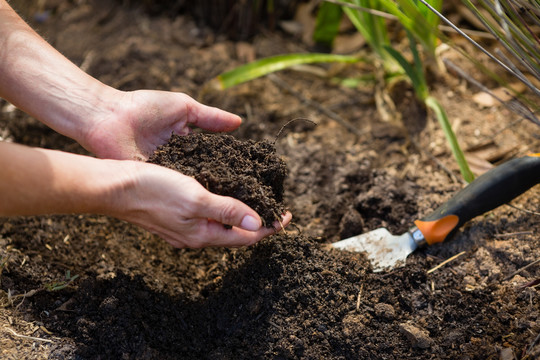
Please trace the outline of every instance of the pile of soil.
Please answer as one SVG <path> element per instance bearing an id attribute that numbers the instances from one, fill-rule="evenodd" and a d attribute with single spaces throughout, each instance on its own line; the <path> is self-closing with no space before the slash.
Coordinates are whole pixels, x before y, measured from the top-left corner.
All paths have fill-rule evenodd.
<path id="1" fill-rule="evenodd" d="M 538 293 L 540 238 L 538 231 L 540 191 L 538 185 L 511 203 L 468 222 L 451 241 L 412 253 L 403 267 L 375 274 L 363 254 L 329 250 L 328 244 L 340 238 L 384 226 L 392 233 L 404 232 L 416 220 L 436 208 L 464 185 L 454 179 L 459 172 L 437 121 L 415 107 L 410 87 L 397 93 L 409 129 L 417 129 L 419 136 L 407 136 L 399 125 L 383 122 L 378 118 L 371 85 L 351 89 L 328 81 L 363 68 L 319 68 L 317 73 L 328 70 L 328 77 L 320 78 L 311 71 L 279 72 L 280 84 L 265 77 L 223 92 L 198 92 L 219 73 L 244 63 L 245 46 L 222 38 L 206 39 L 191 17 L 150 17 L 139 10 L 97 0 L 70 2 L 36 2 L 33 6 L 43 12 L 56 5 L 47 22 L 33 25 L 66 56 L 104 82 L 127 91 L 142 88 L 182 91 L 206 103 L 242 115 L 244 122 L 231 138 L 220 135 L 213 137 L 221 149 L 213 157 L 236 154 L 242 159 L 263 159 L 273 164 L 272 176 L 280 176 L 285 162 L 288 174 L 281 189 L 267 190 L 293 213 L 293 222 L 287 229 L 248 248 L 175 249 L 157 237 L 133 225 L 101 215 L 76 215 L 0 218 L 0 359 L 409 359 L 532 359 L 540 357 L 540 298 Z M 450 76 L 434 82 L 432 92 L 443 104 L 466 153 L 491 164 L 540 150 L 540 131 L 536 125 L 521 121 L 503 107 L 481 107 L 473 101 L 474 90 Z M 85 154 L 83 149 L 0 100 L 0 137 L 20 143 Z M 308 49 L 302 41 L 277 33 L 258 34 L 250 45 L 255 58 Z M 206 153 L 205 135 L 197 135 L 184 145 L 165 145 L 156 155 L 178 156 L 162 162 L 192 161 L 178 150 Z M 215 166 L 210 158 L 183 164 L 196 175 Z M 310 118 L 318 127 L 295 123 L 273 144 L 280 129 L 293 118 Z M 359 130 L 357 135 L 325 115 L 331 110 Z M 252 166 L 255 174 L 266 167 Z M 218 175 L 207 172 L 208 180 Z"/>
<path id="2" fill-rule="evenodd" d="M 276 153 L 275 145 L 267 141 L 256 142 L 252 140 L 244 141 L 237 140 L 232 135 L 214 134 L 192 134 L 185 136 L 173 135 L 167 143 L 159 147 L 153 155 L 149 158 L 148 162 L 164 166 L 193 177 L 210 191 L 219 195 L 234 197 L 248 205 L 260 215 L 264 226 L 271 227 L 274 222 L 280 220 L 280 215 L 286 211 L 283 204 L 284 182 L 287 172 L 286 164 Z"/>

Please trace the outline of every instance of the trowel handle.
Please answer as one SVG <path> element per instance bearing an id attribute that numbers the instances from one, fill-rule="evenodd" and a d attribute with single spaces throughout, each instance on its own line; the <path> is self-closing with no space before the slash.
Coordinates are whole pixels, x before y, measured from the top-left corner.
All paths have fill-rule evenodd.
<path id="1" fill-rule="evenodd" d="M 480 176 L 460 191 L 431 214 L 420 220 L 415 221 L 415 225 L 422 234 L 424 239 L 418 243 L 422 245 L 423 240 L 429 245 L 443 241 L 462 225 L 473 218 L 510 201 L 540 182 L 540 152 L 508 161 Z M 415 238 L 422 237 L 418 234 Z"/>

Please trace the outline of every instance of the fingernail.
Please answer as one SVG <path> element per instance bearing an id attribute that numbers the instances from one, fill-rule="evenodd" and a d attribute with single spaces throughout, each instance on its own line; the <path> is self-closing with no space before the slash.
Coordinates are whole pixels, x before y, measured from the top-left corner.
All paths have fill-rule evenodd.
<path id="1" fill-rule="evenodd" d="M 247 215 L 242 219 L 240 226 L 243 229 L 251 231 L 258 231 L 261 226 L 260 222 L 255 218 L 253 216 Z"/>

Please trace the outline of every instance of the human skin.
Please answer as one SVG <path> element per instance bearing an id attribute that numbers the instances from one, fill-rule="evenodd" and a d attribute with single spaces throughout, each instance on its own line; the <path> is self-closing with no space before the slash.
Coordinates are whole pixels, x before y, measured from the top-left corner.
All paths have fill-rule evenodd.
<path id="1" fill-rule="evenodd" d="M 57 51 L 28 26 L 4 0 L 0 0 L 0 96 L 60 133 L 74 139 L 99 158 L 0 142 L 0 216 L 82 213 L 104 214 L 134 223 L 158 235 L 175 247 L 236 246 L 250 245 L 275 232 L 275 229 L 263 227 L 259 215 L 247 205 L 235 199 L 212 194 L 192 178 L 159 166 L 142 162 L 160 145 L 166 142 L 172 133 L 188 134 L 192 125 L 210 131 L 230 131 L 241 125 L 241 119 L 234 114 L 200 104 L 187 95 L 180 93 L 146 90 L 123 92 L 106 85 L 84 72 Z M 276 230 L 289 223 L 292 214 L 288 213 L 275 226 Z"/>

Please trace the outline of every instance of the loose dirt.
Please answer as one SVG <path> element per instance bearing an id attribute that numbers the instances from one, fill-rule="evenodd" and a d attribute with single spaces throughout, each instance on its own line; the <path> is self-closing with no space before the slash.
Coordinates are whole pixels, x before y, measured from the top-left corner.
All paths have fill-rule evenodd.
<path id="1" fill-rule="evenodd" d="M 248 205 L 260 215 L 264 226 L 272 227 L 274 222 L 280 221 L 280 215 L 284 213 L 285 209 L 283 204 L 284 182 L 287 172 L 286 164 L 277 154 L 273 143 L 266 141 L 256 142 L 252 140 L 242 142 L 229 135 L 197 134 L 184 136 L 173 135 L 167 143 L 159 147 L 147 162 L 167 167 L 193 177 L 210 191 L 217 194 L 236 198 Z"/>
<path id="2" fill-rule="evenodd" d="M 416 218 L 426 215 L 463 186 L 455 177 L 459 173 L 438 124 L 415 102 L 409 86 L 399 86 L 393 95 L 410 133 L 397 123 L 381 121 L 375 108 L 372 85 L 348 89 L 329 80 L 366 71 L 365 65 L 344 68 L 318 67 L 278 73 L 279 82 L 267 77 L 219 93 L 204 86 L 215 76 L 244 62 L 247 48 L 255 58 L 308 49 L 300 40 L 278 32 L 262 32 L 243 46 L 196 25 L 189 16 L 149 16 L 138 9 L 98 0 L 77 2 L 48 1 L 44 7 L 19 8 L 54 46 L 101 81 L 125 90 L 152 88 L 186 92 L 203 102 L 241 115 L 245 123 L 229 137 L 218 136 L 223 157 L 241 150 L 230 145 L 238 140 L 255 148 L 273 143 L 281 127 L 294 118 L 307 118 L 317 123 L 293 122 L 274 143 L 279 158 L 269 175 L 281 177 L 284 163 L 288 172 L 283 184 L 282 206 L 293 213 L 293 223 L 283 232 L 245 249 L 176 249 L 138 227 L 99 215 L 68 215 L 0 219 L 0 357 L 8 359 L 528 359 L 540 358 L 540 298 L 534 282 L 540 280 L 540 265 L 529 266 L 540 257 L 539 217 L 540 193 L 538 185 L 511 203 L 470 221 L 451 241 L 412 253 L 404 267 L 375 274 L 362 254 L 327 250 L 328 243 L 385 225 L 393 233 L 405 232 Z M 450 74 L 434 82 L 433 94 L 441 100 L 468 155 L 491 165 L 540 149 L 540 128 L 517 118 L 502 106 L 482 107 L 471 100 L 475 90 Z M 9 141 L 85 154 L 82 148 L 1 101 L 0 136 Z M 345 119 L 361 133 L 355 135 L 320 111 L 313 102 Z M 33 13 L 49 9 L 49 18 L 40 24 L 31 21 Z M 193 163 L 193 176 L 203 173 L 206 160 Z M 455 255 L 455 259 L 437 270 L 429 271 Z M 184 144 L 207 150 L 192 139 Z"/>

